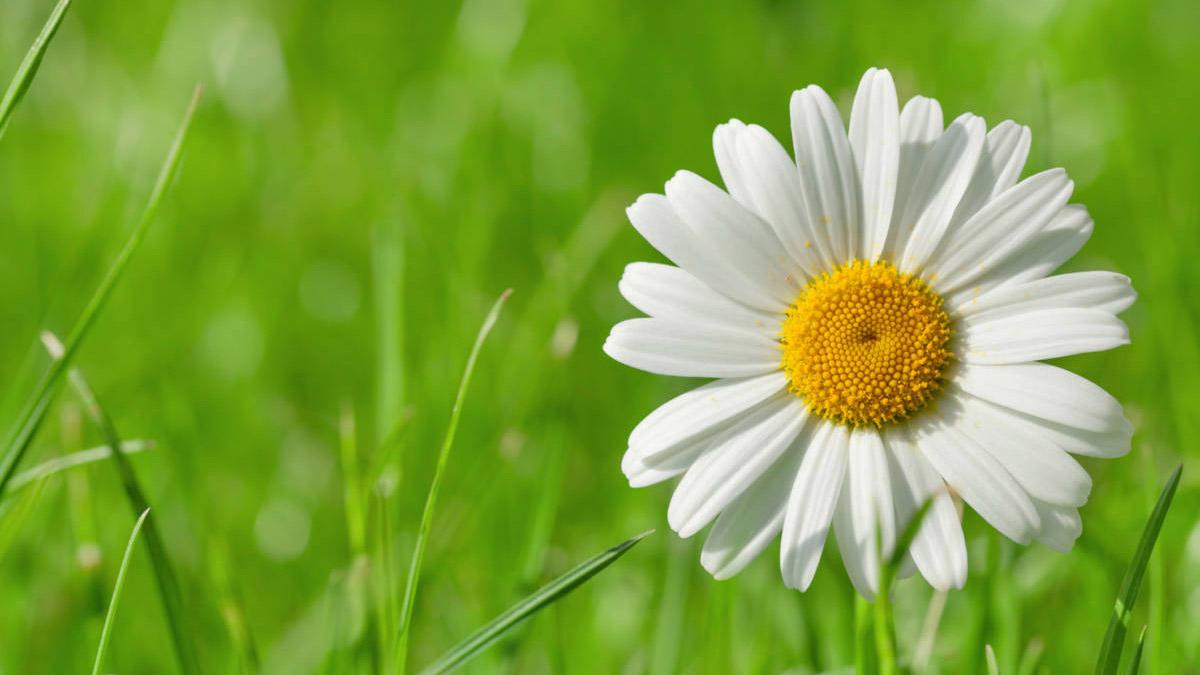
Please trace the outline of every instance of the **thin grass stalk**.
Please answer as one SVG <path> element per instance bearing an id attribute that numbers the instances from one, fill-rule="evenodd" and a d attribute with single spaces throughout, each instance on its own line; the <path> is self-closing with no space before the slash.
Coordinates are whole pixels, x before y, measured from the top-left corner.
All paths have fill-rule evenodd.
<path id="1" fill-rule="evenodd" d="M 651 530 L 631 538 L 606 550 L 573 568 L 514 605 L 490 622 L 473 633 L 421 672 L 421 675 L 438 675 L 454 671 L 495 643 L 512 629 L 538 612 L 554 603 L 595 576 L 625 554 L 636 544 L 655 531 Z"/>
<path id="2" fill-rule="evenodd" d="M 923 621 L 921 631 L 914 650 L 912 665 L 913 671 L 918 674 L 926 672 L 935 646 L 940 622 L 948 596 L 947 592 L 939 590 L 933 593 Z"/>
<path id="3" fill-rule="evenodd" d="M 892 586 L 915 538 L 923 523 L 933 502 L 931 497 L 920 505 L 910 518 L 901 532 L 889 557 L 880 567 L 877 593 L 874 604 L 873 628 L 878 672 L 882 675 L 895 675 L 898 671 L 896 642 L 893 612 L 890 594 Z M 876 535 L 876 550 L 880 551 L 882 556 L 883 547 L 877 530 Z"/>
<path id="4" fill-rule="evenodd" d="M 878 667 L 876 657 L 874 641 L 875 640 L 873 614 L 874 608 L 866 599 L 855 593 L 855 673 L 876 673 Z"/>
<path id="5" fill-rule="evenodd" d="M 117 575 L 112 595 L 106 614 L 92 671 L 92 675 L 100 675 L 102 665 L 111 636 L 112 628 L 125 579 L 137 538 L 149 514 L 149 509 L 146 509 L 137 520 L 129 537 Z"/>
<path id="6" fill-rule="evenodd" d="M 393 666 L 397 673 L 405 673 L 408 643 L 421 567 L 441 484 L 457 430 L 465 397 L 481 347 L 497 321 L 500 312 L 511 293 L 509 289 L 502 293 L 492 307 L 479 330 L 468 358 L 452 409 L 449 422 L 425 503 L 409 568 L 401 609 L 399 633 L 396 641 Z"/>
<path id="7" fill-rule="evenodd" d="M 1147 522 L 1137 548 L 1124 577 L 1102 645 L 1095 672 L 1099 675 L 1115 675 L 1118 669 L 1132 612 L 1147 565 L 1178 485 L 1182 469 L 1181 464 L 1169 477 Z"/>
<path id="8" fill-rule="evenodd" d="M 3 498 L 11 498 L 13 494 L 35 482 L 80 466 L 107 460 L 111 454 L 111 448 L 106 445 L 82 450 L 48 460 L 16 475 L 10 483 L 8 492 Z M 155 447 L 153 441 L 138 439 L 125 441 L 120 451 L 126 455 L 137 454 Z"/>
<path id="9" fill-rule="evenodd" d="M 38 71 L 42 61 L 67 12 L 72 0 L 59 0 L 48 19 L 23 60 L 0 101 L 0 139 L 4 134 L 12 115 L 30 87 Z"/>
<path id="10" fill-rule="evenodd" d="M 376 444 L 382 444 L 403 423 L 402 410 L 404 395 L 404 242 L 401 222 L 396 218 L 390 218 L 375 226 L 372 263 L 377 337 L 376 432 Z"/>
<path id="11" fill-rule="evenodd" d="M 155 518 L 149 516 L 144 526 L 146 544 L 181 672 L 185 675 L 197 675 L 201 672 L 197 655 L 186 624 L 181 591 L 177 576 L 171 564 Z M 122 447 L 120 435 L 114 423 L 79 370 L 73 368 L 69 373 L 69 380 L 82 400 L 86 411 L 100 430 L 109 447 Z M 129 459 L 121 451 L 109 454 L 134 515 L 148 511 L 150 506 Z M 49 332 L 43 334 L 43 341 L 54 359 L 61 360 L 63 356 L 63 345 Z"/>
<path id="12" fill-rule="evenodd" d="M 351 555 L 355 557 L 366 555 L 365 534 L 365 514 L 362 484 L 362 477 L 359 462 L 356 423 L 353 408 L 348 405 L 343 408 L 339 426 L 339 444 L 343 483 L 343 501 L 348 539 Z"/>
<path id="13" fill-rule="evenodd" d="M 44 420 L 51 401 L 76 353 L 143 240 L 157 213 L 164 195 L 176 174 L 190 127 L 202 93 L 202 87 L 197 85 L 183 120 L 159 173 L 147 204 L 133 232 L 86 306 L 65 341 L 61 358 L 54 359 L 36 386 L 33 395 L 20 415 L 16 430 L 5 446 L 5 454 L 0 463 L 0 497 L 2 497 Z"/>
<path id="14" fill-rule="evenodd" d="M 1144 626 L 1140 632 L 1136 646 L 1126 671 L 1126 675 L 1138 675 L 1140 670 L 1147 631 L 1147 626 Z"/>
<path id="15" fill-rule="evenodd" d="M 985 662 L 988 675 L 1000 675 L 1000 670 L 995 652 L 991 644 L 987 644 L 985 647 Z"/>

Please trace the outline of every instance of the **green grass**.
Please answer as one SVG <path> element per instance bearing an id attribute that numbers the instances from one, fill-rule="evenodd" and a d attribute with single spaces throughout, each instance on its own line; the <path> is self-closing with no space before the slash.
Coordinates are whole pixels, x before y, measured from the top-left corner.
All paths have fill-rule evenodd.
<path id="1" fill-rule="evenodd" d="M 92 671 L 92 675 L 100 675 L 105 656 L 111 637 L 113 623 L 119 603 L 121 592 L 137 538 L 149 514 L 148 508 L 136 520 L 124 552 L 113 589 L 112 596 L 104 621 Z"/>
<path id="2" fill-rule="evenodd" d="M 874 64 L 894 71 L 902 99 L 919 92 L 940 98 L 949 118 L 967 110 L 1032 126 L 1031 172 L 1064 165 L 1096 221 L 1096 232 L 1069 269 L 1109 268 L 1131 275 L 1141 298 L 1127 314 L 1132 345 L 1066 362 L 1119 397 L 1137 426 L 1131 456 L 1083 462 L 1095 480 L 1080 540 L 1071 555 L 1003 542 L 972 513 L 965 518 L 971 566 L 966 588 L 940 597 L 917 581 L 897 580 L 891 604 L 899 669 L 921 656 L 917 673 L 987 673 L 986 644 L 1002 674 L 1074 673 L 1093 668 L 1132 553 L 1169 470 L 1186 465 L 1127 626 L 1146 630 L 1139 673 L 1193 673 L 1200 658 L 1198 515 L 1200 435 L 1200 266 L 1200 137 L 1192 121 L 1200 99 L 1197 3 L 1180 0 L 943 3 L 704 1 L 693 4 L 475 0 L 449 3 L 91 0 L 73 3 L 0 138 L 0 374 L 0 426 L 24 444 L 0 508 L 0 673 L 74 673 L 91 669 L 130 525 L 128 497 L 107 456 L 16 485 L 25 472 L 109 443 L 62 386 L 46 386 L 40 427 L 28 428 L 30 398 L 53 365 L 36 340 L 42 329 L 69 336 L 99 286 L 112 289 L 73 356 L 126 438 L 153 439 L 155 449 L 130 457 L 178 580 L 185 622 L 203 673 L 391 673 L 409 566 L 464 363 L 482 320 L 500 288 L 516 291 L 479 359 L 424 545 L 421 582 L 413 601 L 406 663 L 415 672 L 544 584 L 634 531 L 661 531 L 465 665 L 463 672 L 742 673 L 845 670 L 857 657 L 855 597 L 831 545 L 808 594 L 783 589 L 774 546 L 736 579 L 716 583 L 699 568 L 699 540 L 679 542 L 664 525 L 670 486 L 631 490 L 618 469 L 628 432 L 648 410 L 694 383 L 639 373 L 610 361 L 599 349 L 611 324 L 634 315 L 615 288 L 626 262 L 661 259 L 626 223 L 623 207 L 685 167 L 713 179 L 712 127 L 735 116 L 786 137 L 790 91 L 819 82 L 846 111 L 861 72 Z M 154 573 L 140 574 L 136 561 L 124 584 L 103 668 L 114 673 L 175 672 L 177 660 Z M 194 82 L 208 88 L 179 169 L 119 284 L 104 279 L 139 222 Z M 15 74 L 55 8 L 53 0 L 0 2 L 0 74 Z M 1128 636 L 1119 672 L 1129 664 L 1137 635 Z"/>

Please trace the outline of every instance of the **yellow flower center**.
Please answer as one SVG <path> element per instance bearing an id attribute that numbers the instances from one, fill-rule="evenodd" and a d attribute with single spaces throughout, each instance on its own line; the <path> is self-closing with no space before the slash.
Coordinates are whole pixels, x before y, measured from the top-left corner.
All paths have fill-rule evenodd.
<path id="1" fill-rule="evenodd" d="M 832 421 L 857 426 L 872 424 L 879 426 L 906 418 L 922 408 L 937 394 L 951 357 L 947 344 L 952 332 L 950 318 L 942 307 L 942 299 L 919 277 L 900 273 L 891 263 L 853 261 L 809 282 L 788 311 L 781 330 L 782 364 L 794 393 L 801 397 L 812 412 Z"/>

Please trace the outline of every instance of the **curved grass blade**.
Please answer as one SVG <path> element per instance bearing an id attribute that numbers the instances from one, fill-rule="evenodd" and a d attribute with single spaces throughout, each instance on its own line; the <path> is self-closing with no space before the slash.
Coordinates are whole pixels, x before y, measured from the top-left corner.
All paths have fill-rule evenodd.
<path id="1" fill-rule="evenodd" d="M 435 675 L 450 672 L 463 665 L 495 642 L 510 630 L 542 609 L 560 599 L 613 563 L 641 540 L 653 533 L 653 529 L 627 540 L 599 554 L 575 567 L 524 599 L 462 641 L 432 664 L 422 671 L 421 675 Z"/>
<path id="2" fill-rule="evenodd" d="M 480 328 L 470 353 L 458 389 L 443 443 L 439 453 L 433 478 L 427 495 L 409 568 L 401 609 L 399 634 L 396 640 L 394 666 L 401 673 L 405 672 L 407 656 L 407 643 L 423 557 L 443 476 L 456 433 L 466 392 L 468 388 L 478 355 L 484 342 L 497 320 L 500 312 L 512 291 L 507 288 L 493 305 Z"/>
<path id="3" fill-rule="evenodd" d="M 149 513 L 149 509 L 145 509 L 137 520 L 129 537 L 115 583 L 111 600 L 106 614 L 92 671 L 92 675 L 99 675 L 104 658 L 111 635 L 112 625 L 114 620 L 125 578 L 136 540 Z"/>
<path id="4" fill-rule="evenodd" d="M 45 417 L 51 401 L 73 358 L 142 241 L 177 170 L 189 129 L 203 89 L 198 85 L 171 147 L 161 168 L 147 204 L 132 234 L 81 314 L 65 342 L 62 358 L 54 360 L 35 388 L 33 395 L 19 416 L 15 432 L 6 444 L 5 454 L 0 463 L 0 497 L 2 497 Z"/>
<path id="5" fill-rule="evenodd" d="M 1139 589 L 1150 557 L 1179 482 L 1182 469 L 1182 464 L 1169 477 L 1146 524 L 1140 541 L 1124 577 L 1105 636 L 1096 667 L 1096 675 L 1115 675 L 1119 665 L 1126 635 Z"/>
<path id="6" fill-rule="evenodd" d="M 7 499 L 19 490 L 35 482 L 73 468 L 109 459 L 112 449 L 106 445 L 87 449 L 54 458 L 16 475 L 9 484 L 8 493 L 2 497 Z M 155 447 L 153 441 L 137 439 L 125 441 L 121 447 L 121 453 L 125 455 L 137 454 Z"/>
<path id="7" fill-rule="evenodd" d="M 1127 675 L 1138 675 L 1142 658 L 1147 628 L 1148 627 L 1144 626 L 1140 632 L 1136 647 L 1126 671 Z"/>
<path id="8" fill-rule="evenodd" d="M 146 544 L 181 672 L 185 675 L 196 675 L 200 672 L 199 663 L 185 623 L 185 616 L 179 582 L 167 554 L 165 545 L 154 518 L 148 518 L 144 527 Z M 100 430 L 109 447 L 122 447 L 120 436 L 111 417 L 106 412 L 79 369 L 69 371 L 69 379 L 81 399 L 88 414 Z M 123 453 L 109 453 L 133 512 L 138 515 L 149 510 L 150 506 L 130 461 Z M 43 342 L 53 358 L 62 361 L 64 348 L 53 334 L 45 331 L 42 335 Z"/>
<path id="9" fill-rule="evenodd" d="M 995 652 L 991 645 L 985 645 L 985 654 L 986 666 L 988 675 L 1000 675 L 1000 671 Z"/>
<path id="10" fill-rule="evenodd" d="M 31 85 L 50 43 L 57 32 L 67 12 L 72 0 L 59 0 L 41 31 L 30 48 L 0 101 L 0 137 L 3 137 L 11 116 Z"/>

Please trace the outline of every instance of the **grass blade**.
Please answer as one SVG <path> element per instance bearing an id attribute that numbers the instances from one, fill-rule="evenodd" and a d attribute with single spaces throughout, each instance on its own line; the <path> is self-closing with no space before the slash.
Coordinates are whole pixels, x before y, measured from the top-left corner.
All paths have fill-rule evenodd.
<path id="1" fill-rule="evenodd" d="M 71 4 L 71 0 L 59 0 L 47 21 L 22 62 L 0 101 L 0 138 L 2 138 L 13 113 L 32 83 L 50 43 L 57 32 Z"/>
<path id="2" fill-rule="evenodd" d="M 1146 567 L 1179 482 L 1182 469 L 1182 464 L 1169 477 L 1147 522 L 1141 539 L 1124 577 L 1104 639 L 1095 671 L 1098 675 L 1115 675 L 1118 668 L 1132 612 Z"/>
<path id="3" fill-rule="evenodd" d="M 0 463 L 0 497 L 2 497 L 45 417 L 51 401 L 73 358 L 142 241 L 177 170 L 189 129 L 202 92 L 201 86 L 197 86 L 190 104 L 162 167 L 147 204 L 135 229 L 81 314 L 65 342 L 62 357 L 54 360 L 35 388 L 33 395 L 19 417 L 15 432 L 6 444 L 4 456 Z"/>
<path id="4" fill-rule="evenodd" d="M 105 460 L 111 456 L 111 448 L 106 445 L 75 452 L 54 458 L 16 475 L 10 483 L 8 492 L 3 498 L 9 498 L 17 491 L 35 482 L 76 467 Z M 145 440 L 128 440 L 121 447 L 122 454 L 131 455 L 154 448 L 154 442 Z"/>
<path id="5" fill-rule="evenodd" d="M 92 675 L 99 675 L 103 661 L 111 635 L 111 631 L 128 567 L 131 559 L 136 540 L 149 514 L 149 509 L 145 509 L 137 520 L 129 537 L 115 583 L 110 603 L 106 614 L 92 671 Z"/>
<path id="6" fill-rule="evenodd" d="M 1147 627 L 1145 625 L 1140 632 L 1136 647 L 1126 671 L 1127 675 L 1138 675 L 1140 668 L 1143 652 Z"/>
<path id="7" fill-rule="evenodd" d="M 988 675 L 1000 675 L 1000 671 L 995 652 L 991 645 L 989 644 L 985 646 L 985 654 L 986 666 Z"/>
<path id="8" fill-rule="evenodd" d="M 145 540 L 181 672 L 185 675 L 195 675 L 200 672 L 198 660 L 185 625 L 185 616 L 179 582 L 166 552 L 166 548 L 154 518 L 148 518 L 145 527 Z M 122 447 L 120 436 L 111 417 L 107 414 L 80 371 L 74 368 L 69 374 L 70 381 L 83 401 L 85 409 L 98 427 L 109 447 Z M 150 506 L 130 461 L 123 453 L 109 453 L 134 514 L 140 514 L 149 510 Z M 44 332 L 43 341 L 54 360 L 62 360 L 64 347 L 52 334 Z"/>
<path id="9" fill-rule="evenodd" d="M 426 546 L 442 478 L 445 470 L 456 433 L 465 397 L 478 355 L 484 342 L 497 320 L 500 312 L 511 293 L 509 289 L 502 293 L 487 315 L 478 333 L 468 358 L 459 386 L 442 446 L 439 453 L 433 478 L 427 495 L 409 568 L 401 610 L 399 634 L 396 642 L 394 666 L 398 672 L 405 672 L 407 656 L 407 643 L 423 557 Z"/>
<path id="10" fill-rule="evenodd" d="M 488 647 L 517 625 L 542 609 L 560 599 L 613 563 L 641 540 L 654 532 L 652 530 L 636 536 L 601 553 L 575 567 L 524 599 L 481 628 L 454 647 L 423 671 L 421 675 L 435 675 L 449 672 L 461 666 Z"/>

